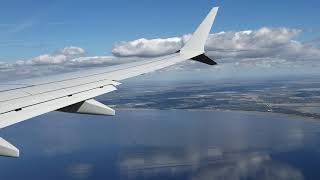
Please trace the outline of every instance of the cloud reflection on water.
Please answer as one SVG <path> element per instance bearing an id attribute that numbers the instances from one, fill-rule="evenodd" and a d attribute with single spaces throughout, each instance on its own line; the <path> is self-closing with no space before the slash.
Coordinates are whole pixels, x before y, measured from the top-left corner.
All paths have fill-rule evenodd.
<path id="1" fill-rule="evenodd" d="M 316 152 L 319 143 L 319 123 L 306 120 L 297 119 L 286 116 L 258 113 L 187 111 L 180 110 L 174 111 L 148 110 L 121 110 L 116 117 L 107 117 L 87 116 L 58 113 L 52 113 L 4 130 L 2 133 L 4 137 L 14 143 L 19 145 L 23 153 L 21 158 L 10 166 L 4 166 L 9 163 L 1 158 L 0 168 L 8 171 L 1 174 L 0 178 L 16 177 L 8 169 L 17 169 L 17 175 L 22 170 L 21 165 L 33 161 L 43 165 L 27 168 L 23 171 L 32 171 L 36 167 L 48 175 L 62 179 L 100 179 L 104 178 L 113 179 L 162 179 L 166 178 L 179 179 L 304 179 L 305 173 L 301 168 L 302 164 L 293 164 L 287 159 L 281 159 L 281 153 L 285 154 L 302 150 L 310 149 Z M 64 174 L 56 175 L 58 169 L 63 169 Z M 49 165 L 49 161 L 55 164 L 54 169 Z M 298 153 L 293 156 L 304 156 L 304 154 Z"/>

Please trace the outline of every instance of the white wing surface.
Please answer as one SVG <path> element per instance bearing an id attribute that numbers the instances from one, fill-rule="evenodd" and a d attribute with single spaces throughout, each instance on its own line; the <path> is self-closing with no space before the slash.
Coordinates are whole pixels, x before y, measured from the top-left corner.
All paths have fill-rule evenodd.
<path id="1" fill-rule="evenodd" d="M 212 65 L 216 64 L 215 62 L 204 55 L 204 46 L 217 12 L 218 7 L 212 9 L 208 15 L 195 32 L 191 38 L 181 50 L 174 54 L 143 61 L 130 63 L 91 70 L 46 77 L 45 78 L 29 79 L 21 81 L 10 82 L 6 84 L 0 84 L 0 129 L 51 111 L 62 111 L 66 112 L 103 115 L 115 115 L 115 111 L 107 106 L 92 99 L 97 96 L 117 90 L 117 86 L 121 84 L 121 80 L 133 77 L 154 71 L 191 59 Z M 19 150 L 2 138 L 0 140 L 0 155 L 15 157 L 19 157 Z"/>

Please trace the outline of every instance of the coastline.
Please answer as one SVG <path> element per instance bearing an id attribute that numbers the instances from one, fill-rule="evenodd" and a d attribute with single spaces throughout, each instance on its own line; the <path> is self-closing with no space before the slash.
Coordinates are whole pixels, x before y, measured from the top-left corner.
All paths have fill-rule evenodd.
<path id="1" fill-rule="evenodd" d="M 148 108 L 131 108 L 119 107 L 121 108 L 116 108 L 116 110 L 120 110 L 129 111 L 129 110 L 136 111 L 176 111 L 188 111 L 193 112 L 191 111 L 202 112 L 233 112 L 238 113 L 252 115 L 256 114 L 260 115 L 259 114 L 274 116 L 281 116 L 290 118 L 294 120 L 304 120 L 316 122 L 319 122 L 320 120 L 319 118 L 305 116 L 301 116 L 293 114 L 280 113 L 276 112 L 269 112 L 253 111 L 237 110 L 219 109 L 166 109 Z"/>

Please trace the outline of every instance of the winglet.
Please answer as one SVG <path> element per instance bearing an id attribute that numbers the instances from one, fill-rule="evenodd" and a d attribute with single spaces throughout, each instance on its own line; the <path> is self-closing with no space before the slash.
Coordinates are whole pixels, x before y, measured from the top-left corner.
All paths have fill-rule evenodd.
<path id="1" fill-rule="evenodd" d="M 195 56 L 196 56 L 200 55 L 204 53 L 204 48 L 207 38 L 209 34 L 214 21 L 217 13 L 218 11 L 218 7 L 214 7 L 209 13 L 207 16 L 199 26 L 190 39 L 180 51 L 180 53 L 185 54 L 191 54 Z"/>

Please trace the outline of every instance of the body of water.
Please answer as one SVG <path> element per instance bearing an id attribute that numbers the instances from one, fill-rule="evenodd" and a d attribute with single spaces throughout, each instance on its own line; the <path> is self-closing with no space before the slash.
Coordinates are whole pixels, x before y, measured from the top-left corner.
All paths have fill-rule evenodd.
<path id="1" fill-rule="evenodd" d="M 113 117 L 89 116 L 54 112 L 16 125 L 2 130 L 1 134 L 3 138 L 16 145 L 21 151 L 21 157 L 17 159 L 1 157 L 0 162 L 0 179 L 8 180 L 23 179 L 41 180 L 88 179 L 184 179 L 200 180 L 215 179 L 291 179 L 320 179 L 318 168 L 320 164 L 320 123 L 311 120 L 267 113 L 221 112 L 175 110 L 170 111 L 154 110 L 121 110 Z"/>

